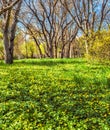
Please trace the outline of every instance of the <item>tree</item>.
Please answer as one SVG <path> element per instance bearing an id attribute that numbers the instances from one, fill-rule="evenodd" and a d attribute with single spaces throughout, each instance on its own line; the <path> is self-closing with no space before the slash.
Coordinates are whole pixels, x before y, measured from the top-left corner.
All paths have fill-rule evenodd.
<path id="1" fill-rule="evenodd" d="M 110 29 L 106 30 L 103 30 L 96 32 L 93 34 L 95 38 L 94 42 L 93 40 L 93 45 L 90 49 L 90 56 L 93 58 L 101 61 L 102 60 L 110 60 Z M 90 40 L 92 41 L 92 37 Z"/>
<path id="2" fill-rule="evenodd" d="M 9 64 L 13 63 L 13 54 L 14 42 L 16 30 L 16 26 L 18 21 L 18 17 L 17 17 L 20 11 L 21 3 L 22 5 L 22 0 L 19 0 L 19 1 L 14 8 L 11 8 L 4 13 L 3 16 L 3 40 L 4 44 L 5 56 L 5 63 Z M 4 4 L 6 4 L 6 1 L 3 1 Z"/>
<path id="3" fill-rule="evenodd" d="M 65 8 L 69 13 L 71 16 L 73 20 L 77 25 L 81 31 L 82 35 L 83 34 L 85 38 L 85 48 L 87 56 L 89 53 L 89 44 L 87 38 L 88 40 L 89 34 L 90 36 L 92 32 L 100 31 L 108 14 L 109 12 L 110 14 L 110 1 L 108 0 L 97 0 L 99 1 L 95 0 L 69 0 L 71 1 L 65 0 L 61 0 L 61 2 Z"/>
<path id="4" fill-rule="evenodd" d="M 30 21 L 28 17 L 27 21 L 26 19 L 23 20 L 22 18 L 22 22 L 29 31 L 36 43 L 39 48 L 40 43 L 46 44 L 45 45 L 45 51 L 46 57 L 54 58 L 61 57 L 63 58 L 64 57 L 64 53 L 68 53 L 67 56 L 68 57 L 69 57 L 70 47 L 72 42 L 75 38 L 77 34 L 78 30 L 78 28 L 71 18 L 68 17 L 70 17 L 68 13 L 64 8 L 60 2 L 59 0 L 52 1 L 48 0 L 33 0 L 27 1 L 25 0 L 25 2 L 28 8 L 27 10 L 29 10 L 28 15 L 29 13 Z M 65 51 L 65 49 L 67 50 L 68 47 L 68 51 Z M 35 35 L 36 37 L 34 37 Z M 35 38 L 37 37 L 37 39 Z"/>

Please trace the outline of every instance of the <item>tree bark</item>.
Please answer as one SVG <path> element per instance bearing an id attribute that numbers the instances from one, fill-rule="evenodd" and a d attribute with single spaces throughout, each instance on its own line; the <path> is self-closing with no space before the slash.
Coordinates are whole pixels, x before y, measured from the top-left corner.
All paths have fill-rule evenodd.
<path id="1" fill-rule="evenodd" d="M 8 64 L 12 64 L 13 62 L 13 54 L 14 42 L 16 30 L 17 20 L 18 22 L 18 17 L 17 17 L 19 13 L 22 1 L 23 0 L 19 1 L 15 12 L 13 18 L 11 28 L 10 26 L 11 12 L 13 10 L 8 10 L 4 16 L 4 30 L 3 34 L 4 44 L 5 58 L 5 63 Z"/>
<path id="2" fill-rule="evenodd" d="M 71 46 L 71 41 L 68 45 L 66 58 L 70 58 L 70 54 Z"/>
<path id="3" fill-rule="evenodd" d="M 5 59 L 5 63 L 7 64 L 11 64 L 12 62 L 12 57 L 9 46 L 9 33 L 8 35 L 9 31 L 9 27 L 10 19 L 11 11 L 10 10 L 5 14 L 4 18 L 5 16 L 4 20 L 5 18 L 4 22 L 4 26 L 3 37 L 4 45 Z"/>
<path id="4" fill-rule="evenodd" d="M 64 58 L 65 46 L 64 44 L 61 50 L 61 58 Z"/>

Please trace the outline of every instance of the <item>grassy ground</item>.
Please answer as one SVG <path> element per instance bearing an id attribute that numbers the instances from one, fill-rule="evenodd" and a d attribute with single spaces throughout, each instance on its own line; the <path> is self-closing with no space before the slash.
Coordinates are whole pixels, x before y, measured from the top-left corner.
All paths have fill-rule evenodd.
<path id="1" fill-rule="evenodd" d="M 110 72 L 110 66 L 102 65 L 98 63 L 94 63 L 90 64 L 84 60 L 78 59 L 66 59 L 62 60 L 58 59 L 57 60 L 53 60 L 47 59 L 49 60 L 23 60 L 17 61 L 12 65 L 5 65 L 0 61 L 0 130 L 87 130 L 109 130 L 110 128 L 110 84 L 109 80 Z"/>

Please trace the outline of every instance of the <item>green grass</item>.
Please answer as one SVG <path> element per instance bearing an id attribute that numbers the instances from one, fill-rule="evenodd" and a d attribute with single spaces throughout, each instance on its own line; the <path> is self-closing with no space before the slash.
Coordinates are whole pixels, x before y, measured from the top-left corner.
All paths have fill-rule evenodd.
<path id="1" fill-rule="evenodd" d="M 5 65 L 1 60 L 0 65 L 0 130 L 87 130 L 110 130 L 110 66 L 98 63 L 89 63 L 85 60 L 81 59 L 53 59 L 33 60 L 23 60 L 17 61 L 12 65 Z"/>

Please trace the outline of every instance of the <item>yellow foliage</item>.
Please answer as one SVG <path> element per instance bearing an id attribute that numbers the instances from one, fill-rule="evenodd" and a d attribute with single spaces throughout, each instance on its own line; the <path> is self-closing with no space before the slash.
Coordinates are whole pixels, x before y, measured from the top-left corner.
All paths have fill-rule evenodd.
<path id="1" fill-rule="evenodd" d="M 86 37 L 82 36 L 79 40 L 80 42 L 81 50 L 82 48 L 85 56 L 85 47 L 84 42 L 86 39 L 88 46 L 89 54 L 89 58 L 92 57 L 93 57 L 97 59 L 102 59 L 109 60 L 110 58 L 110 30 L 101 30 L 103 31 L 91 32 L 92 33 L 87 36 L 89 37 Z"/>

